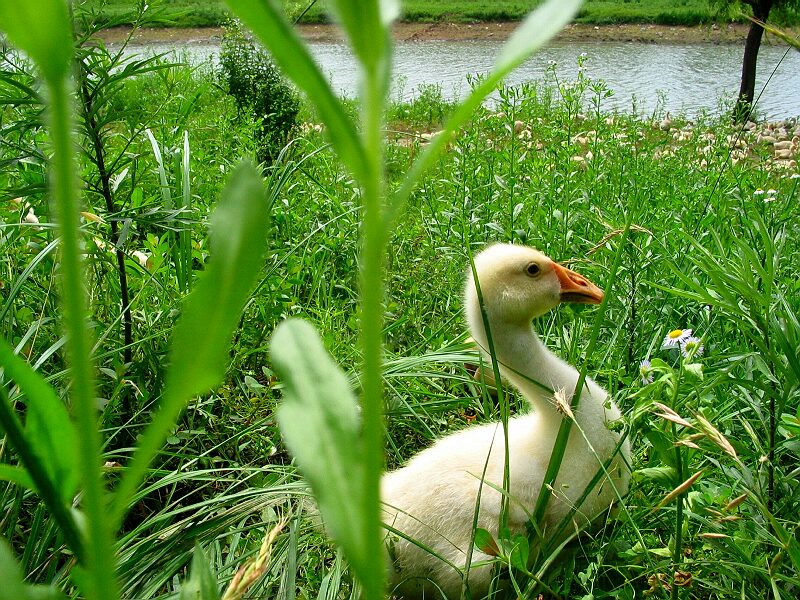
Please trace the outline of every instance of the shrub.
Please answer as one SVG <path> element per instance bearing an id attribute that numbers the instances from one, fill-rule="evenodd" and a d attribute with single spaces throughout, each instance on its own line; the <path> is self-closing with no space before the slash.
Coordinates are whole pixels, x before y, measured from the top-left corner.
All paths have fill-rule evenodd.
<path id="1" fill-rule="evenodd" d="M 271 164 L 288 141 L 296 125 L 299 108 L 299 97 L 283 79 L 268 53 L 259 47 L 243 31 L 239 22 L 231 21 L 226 27 L 220 54 L 220 77 L 226 85 L 228 93 L 234 97 L 240 117 L 249 116 L 257 123 L 256 130 L 257 158 L 261 163 Z"/>

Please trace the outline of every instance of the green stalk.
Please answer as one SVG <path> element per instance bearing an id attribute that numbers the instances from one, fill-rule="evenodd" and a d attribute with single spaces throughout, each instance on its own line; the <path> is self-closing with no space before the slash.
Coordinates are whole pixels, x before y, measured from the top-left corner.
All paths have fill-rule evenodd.
<path id="1" fill-rule="evenodd" d="M 79 454 L 83 485 L 82 507 L 86 517 L 85 566 L 89 576 L 82 579 L 89 587 L 83 591 L 88 599 L 111 600 L 119 597 L 112 546 L 113 537 L 106 519 L 106 499 L 101 470 L 101 447 L 95 389 L 93 365 L 90 359 L 91 345 L 89 333 L 86 326 L 87 304 L 81 267 L 79 240 L 79 211 L 77 171 L 74 156 L 71 96 L 65 79 L 49 79 L 50 100 L 49 118 L 53 149 L 50 174 L 53 206 L 58 218 L 62 249 L 62 294 L 63 322 L 68 341 L 66 346 L 67 358 L 71 368 L 72 402 L 79 435 Z"/>
<path id="2" fill-rule="evenodd" d="M 509 457 L 508 423 L 510 416 L 509 399 L 503 391 L 503 386 L 497 384 L 501 379 L 494 342 L 490 327 L 488 313 L 483 297 L 481 287 L 474 261 L 474 256 L 470 253 L 470 267 L 475 285 L 477 297 L 481 312 L 482 323 L 486 334 L 488 348 L 483 349 L 489 353 L 494 379 L 496 383 L 496 387 L 501 416 L 501 422 L 503 426 L 504 452 L 503 493 L 501 497 L 501 505 L 499 525 L 499 531 L 503 531 L 507 526 L 509 503 L 510 478 Z"/>
<path id="3" fill-rule="evenodd" d="M 673 578 L 671 590 L 671 600 L 678 600 L 679 596 L 679 587 L 675 585 L 674 574 L 678 569 L 681 561 L 682 553 L 682 535 L 684 494 L 679 494 L 676 500 L 675 537 L 672 560 L 673 560 Z M 675 447 L 676 471 L 676 480 L 679 484 L 685 480 L 682 457 L 681 446 L 676 444 Z M 672 399 L 671 406 L 675 408 L 679 395 L 680 382 L 683 376 L 683 361 L 681 361 L 679 374 L 676 379 Z M 672 423 L 672 435 L 674 440 L 678 438 L 676 425 Z"/>
<path id="4" fill-rule="evenodd" d="M 386 231 L 384 227 L 383 206 L 384 181 L 382 163 L 384 87 L 381 78 L 366 76 L 362 110 L 364 143 L 366 158 L 366 176 L 362 183 L 363 203 L 364 209 L 361 278 L 361 343 L 363 351 L 363 389 L 362 408 L 364 420 L 364 455 L 367 462 L 364 477 L 364 539 L 366 556 L 381 557 L 383 552 L 380 525 L 380 476 L 384 467 L 383 432 L 382 369 L 383 289 L 382 273 L 384 268 Z M 383 569 L 378 568 L 376 577 L 371 580 L 375 588 L 367 588 L 368 582 L 364 581 L 366 598 L 378 600 L 383 597 L 384 584 Z"/>
<path id="5" fill-rule="evenodd" d="M 681 561 L 682 555 L 682 532 L 683 516 L 684 494 L 679 495 L 676 499 L 675 543 L 673 551 L 673 573 L 677 571 Z M 676 445 L 675 449 L 676 465 L 676 479 L 680 482 L 684 481 L 683 466 L 682 456 L 680 446 Z M 679 588 L 675 583 L 673 574 L 673 579 L 671 591 L 671 600 L 678 600 L 679 596 Z M 676 428 L 673 423 L 673 437 L 677 438 Z"/>

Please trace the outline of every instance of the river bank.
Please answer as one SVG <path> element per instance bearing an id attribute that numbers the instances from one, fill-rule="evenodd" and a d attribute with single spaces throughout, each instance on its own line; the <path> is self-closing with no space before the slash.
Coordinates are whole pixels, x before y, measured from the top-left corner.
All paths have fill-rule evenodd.
<path id="1" fill-rule="evenodd" d="M 743 44 L 749 26 L 743 24 L 707 25 L 689 27 L 645 24 L 589 25 L 585 24 L 570 24 L 555 39 L 562 41 L 625 41 L 645 43 L 686 43 Z M 517 22 L 445 23 L 412 23 L 400 22 L 393 27 L 395 39 L 399 41 L 472 40 L 506 39 L 516 27 Z M 159 43 L 199 43 L 219 41 L 224 29 L 217 27 L 197 28 L 141 28 L 133 34 L 133 42 L 138 44 Z M 328 24 L 307 24 L 298 26 L 298 30 L 305 39 L 311 42 L 329 42 L 341 40 L 341 34 L 336 26 Z M 130 34 L 130 29 L 122 27 L 106 30 L 102 36 L 105 42 L 120 42 Z M 768 34 L 764 38 L 764 44 L 782 44 L 780 40 Z"/>

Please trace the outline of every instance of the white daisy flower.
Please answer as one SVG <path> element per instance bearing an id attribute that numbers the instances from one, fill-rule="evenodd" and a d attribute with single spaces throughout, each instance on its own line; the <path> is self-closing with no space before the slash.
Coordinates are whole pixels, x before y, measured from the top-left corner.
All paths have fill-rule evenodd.
<path id="1" fill-rule="evenodd" d="M 678 347 L 687 339 L 692 335 L 692 329 L 674 329 L 666 335 L 662 343 L 662 348 Z"/>
<path id="2" fill-rule="evenodd" d="M 681 351 L 684 357 L 702 356 L 704 351 L 704 346 L 699 338 L 692 336 L 683 339 L 680 345 Z"/>
<path id="3" fill-rule="evenodd" d="M 643 360 L 640 364 L 639 371 L 641 378 L 642 384 L 646 385 L 653 382 L 654 378 L 650 360 Z"/>

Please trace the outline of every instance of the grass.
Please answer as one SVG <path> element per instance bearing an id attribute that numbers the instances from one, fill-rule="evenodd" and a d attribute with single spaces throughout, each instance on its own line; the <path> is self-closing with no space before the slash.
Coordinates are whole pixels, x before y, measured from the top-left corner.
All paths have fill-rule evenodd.
<path id="1" fill-rule="evenodd" d="M 478 110 L 412 196 L 390 241 L 385 299 L 387 460 L 394 467 L 449 430 L 499 418 L 499 409 L 464 366 L 476 357 L 465 343 L 459 296 L 469 255 L 490 241 L 518 241 L 536 246 L 599 282 L 605 282 L 619 252 L 621 259 L 605 315 L 596 323 L 592 309 L 564 307 L 536 323 L 546 343 L 572 364 L 585 365 L 622 407 L 632 431 L 636 473 L 624 509 L 592 535 L 572 545 L 541 577 L 560 597 L 633 598 L 651 590 L 654 597 L 739 598 L 743 588 L 754 597 L 793 597 L 800 583 L 796 536 L 800 510 L 795 481 L 800 425 L 798 290 L 800 234 L 793 220 L 800 191 L 796 169 L 774 162 L 771 147 L 716 116 L 665 123 L 662 115 L 607 114 L 604 85 L 583 78 L 558 84 L 551 73 L 549 80 L 501 90 L 498 107 Z M 308 492 L 289 457 L 274 419 L 281 397 L 266 344 L 275 326 L 289 315 L 309 318 L 338 362 L 354 372 L 358 365 L 358 234 L 361 218 L 355 183 L 332 153 L 308 105 L 302 131 L 272 173 L 287 167 L 287 180 L 271 211 L 271 246 L 240 321 L 223 384 L 191 404 L 166 439 L 144 484 L 133 493 L 119 543 L 119 580 L 123 598 L 174 596 L 188 571 L 195 542 L 200 542 L 220 583 L 226 583 L 274 525 L 289 519 L 252 597 L 350 597 L 353 576 L 303 510 Z M 195 276 L 207 267 L 206 225 L 226 176 L 241 157 L 254 154 L 252 121 L 241 117 L 208 70 L 177 65 L 127 80 L 116 95 L 108 150 L 132 160 L 119 186 L 134 317 L 133 364 L 121 365 L 120 298 L 111 251 L 95 241 L 85 249 L 99 398 L 103 398 L 104 481 L 115 484 L 132 451 L 116 441 L 123 430 L 138 434 L 164 396 L 166 347 L 183 297 L 167 241 L 173 226 L 190 227 Z M 44 192 L 44 130 L 36 126 L 14 128 L 38 110 L 36 103 L 11 102 L 0 108 L 12 142 L 0 149 L 0 184 L 12 202 L 2 205 L 2 273 L 7 296 L 0 328 L 5 339 L 63 393 L 68 381 L 54 318 L 58 310 L 50 211 Z M 13 483 L 2 483 L 0 528 L 29 581 L 70 589 L 71 558 L 63 534 L 37 496 Z M 454 107 L 429 86 L 412 103 L 389 106 L 386 155 L 389 186 L 397 186 L 427 141 Z M 153 210 L 163 203 L 163 188 L 149 138 L 134 134 L 146 119 L 167 161 L 182 158 L 184 131 L 189 131 L 192 218 L 180 224 Z M 660 345 L 667 331 L 687 327 L 703 339 L 704 353 L 687 359 Z M 88 192 L 86 209 L 106 220 L 82 223 L 91 240 L 113 243 L 103 202 Z M 127 392 L 135 397 L 138 411 L 130 421 L 121 420 L 120 398 Z M 640 360 L 651 359 L 652 384 L 642 385 Z M 15 466 L 19 457 L 3 445 L 2 463 Z M 152 253 L 145 267 L 131 257 L 134 250 Z M 701 474 L 690 488 L 669 494 L 696 472 Z M 38 226 L 24 221 L 28 203 L 40 219 Z M 20 89 L 0 83 L 3 98 L 13 97 Z M 80 165 L 87 182 L 96 175 L 93 164 Z M 585 346 L 593 326 L 599 329 L 595 346 Z M 178 175 L 167 181 L 178 196 Z"/>
<path id="2" fill-rule="evenodd" d="M 668 0 L 587 0 L 576 18 L 576 22 L 591 24 L 630 23 L 648 23 L 693 26 L 711 22 L 718 19 L 706 0 L 682 0 L 675 2 Z M 489 3 L 479 0 L 407 0 L 402 3 L 402 20 L 413 22 L 459 22 L 520 20 L 541 2 L 534 0 L 497 0 Z M 165 25 L 182 27 L 203 26 L 217 26 L 224 23 L 229 14 L 222 0 L 163 0 L 161 4 L 151 3 L 164 10 Z M 106 16 L 114 18 L 128 13 L 135 0 L 85 0 L 88 6 L 95 6 Z M 302 16 L 301 22 L 327 22 L 324 2 L 319 2 Z M 283 3 L 287 13 L 298 17 L 311 2 L 292 1 Z M 797 15 L 785 15 L 786 24 L 797 24 Z"/>

